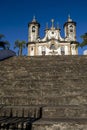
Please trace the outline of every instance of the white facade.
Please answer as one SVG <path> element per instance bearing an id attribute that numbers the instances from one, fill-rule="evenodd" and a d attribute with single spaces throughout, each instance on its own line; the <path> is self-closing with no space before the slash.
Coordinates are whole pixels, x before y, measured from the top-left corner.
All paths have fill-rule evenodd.
<path id="1" fill-rule="evenodd" d="M 87 50 L 84 50 L 83 55 L 87 55 Z"/>
<path id="2" fill-rule="evenodd" d="M 64 25 L 65 37 L 63 38 L 61 37 L 60 30 L 59 28 L 55 28 L 54 25 L 54 21 L 52 18 L 52 25 L 49 29 L 48 26 L 45 30 L 45 34 L 44 38 L 41 39 L 39 35 L 39 31 L 40 25 L 36 20 L 37 19 L 33 18 L 33 21 L 28 24 L 28 33 L 29 31 L 28 38 L 28 54 L 29 56 L 46 55 L 77 55 L 78 53 L 78 51 L 76 45 L 77 45 L 76 38 L 76 23 L 71 20 L 69 16 L 68 18 L 68 20 Z"/>

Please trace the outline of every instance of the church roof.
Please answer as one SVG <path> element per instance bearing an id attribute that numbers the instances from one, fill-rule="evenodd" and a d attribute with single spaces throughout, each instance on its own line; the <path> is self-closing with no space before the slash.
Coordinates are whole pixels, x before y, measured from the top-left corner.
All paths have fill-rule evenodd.
<path id="1" fill-rule="evenodd" d="M 10 50 L 0 50 L 0 60 L 2 60 L 6 59 L 10 57 L 16 56 L 16 53 L 14 51 Z"/>

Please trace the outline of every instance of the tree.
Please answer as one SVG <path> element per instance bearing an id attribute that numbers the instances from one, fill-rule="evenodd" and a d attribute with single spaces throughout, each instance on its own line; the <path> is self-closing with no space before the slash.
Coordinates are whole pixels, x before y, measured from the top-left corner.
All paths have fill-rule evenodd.
<path id="1" fill-rule="evenodd" d="M 11 44 L 7 41 L 2 40 L 2 38 L 6 37 L 2 34 L 0 34 L 0 48 L 7 49 L 9 49 L 10 45 Z"/>
<path id="2" fill-rule="evenodd" d="M 0 39 L 3 39 L 1 38 L 6 37 L 2 34 L 0 34 Z"/>
<path id="3" fill-rule="evenodd" d="M 23 41 L 16 40 L 15 42 L 14 49 L 17 48 L 18 48 L 18 55 L 21 56 L 23 51 L 23 47 L 24 49 L 26 45 L 26 43 L 27 42 Z"/>
<path id="4" fill-rule="evenodd" d="M 83 40 L 81 44 L 78 45 L 81 47 L 81 48 L 87 45 L 87 33 L 86 33 L 80 37 L 83 39 Z"/>

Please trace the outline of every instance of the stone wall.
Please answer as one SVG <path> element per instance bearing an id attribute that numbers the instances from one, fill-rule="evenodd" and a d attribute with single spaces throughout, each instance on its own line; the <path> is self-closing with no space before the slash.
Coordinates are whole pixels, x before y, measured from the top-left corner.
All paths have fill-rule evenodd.
<path id="1" fill-rule="evenodd" d="M 41 119 L 37 121 L 32 125 L 32 129 L 36 129 L 41 130 L 46 129 L 46 130 L 50 129 L 55 130 L 53 129 L 64 130 L 71 130 L 73 129 L 78 130 L 82 127 L 82 130 L 86 130 L 87 124 L 87 109 L 86 111 L 87 105 L 87 56 L 40 56 L 36 57 L 13 57 L 0 62 L 0 117 L 5 116 L 10 117 L 8 116 L 27 117 L 34 117 L 37 119 Z"/>

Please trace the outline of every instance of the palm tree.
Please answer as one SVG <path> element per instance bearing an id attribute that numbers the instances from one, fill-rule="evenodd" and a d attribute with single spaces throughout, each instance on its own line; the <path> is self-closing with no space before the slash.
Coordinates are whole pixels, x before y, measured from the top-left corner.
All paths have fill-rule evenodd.
<path id="1" fill-rule="evenodd" d="M 9 49 L 10 45 L 11 44 L 7 41 L 3 41 L 2 38 L 6 37 L 2 34 L 0 34 L 0 48 L 7 49 Z"/>
<path id="2" fill-rule="evenodd" d="M 87 33 L 86 33 L 80 37 L 83 39 L 83 40 L 81 44 L 78 45 L 81 47 L 81 48 L 87 45 Z"/>
<path id="3" fill-rule="evenodd" d="M 17 48 L 18 48 L 18 55 L 21 56 L 23 51 L 23 47 L 24 49 L 26 45 L 26 43 L 27 42 L 23 41 L 16 40 L 15 42 L 14 49 Z"/>

